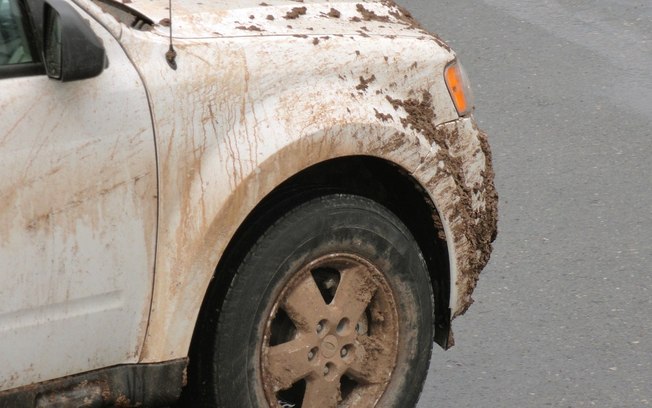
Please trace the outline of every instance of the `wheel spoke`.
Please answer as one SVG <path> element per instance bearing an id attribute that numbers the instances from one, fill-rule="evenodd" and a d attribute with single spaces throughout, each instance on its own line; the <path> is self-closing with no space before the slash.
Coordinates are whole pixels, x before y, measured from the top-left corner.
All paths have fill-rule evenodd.
<path id="1" fill-rule="evenodd" d="M 290 388 L 293 384 L 305 377 L 312 371 L 308 358 L 311 346 L 305 339 L 299 337 L 289 342 L 267 348 L 265 371 L 268 375 L 265 380 L 271 382 L 271 388 L 276 392 L 281 390 Z"/>
<path id="2" fill-rule="evenodd" d="M 303 332 L 310 333 L 314 330 L 317 324 L 325 314 L 326 305 L 320 292 L 311 274 L 307 273 L 302 279 L 291 291 L 284 301 L 282 306 L 299 331 Z"/>
<path id="3" fill-rule="evenodd" d="M 394 364 L 391 346 L 386 344 L 375 337 L 360 336 L 356 342 L 356 353 L 354 362 L 349 367 L 347 374 L 355 380 L 364 384 L 380 384 L 387 383 L 390 379 Z"/>
<path id="4" fill-rule="evenodd" d="M 339 376 L 338 378 L 337 376 L 330 379 L 323 377 L 307 380 L 306 389 L 302 405 L 302 408 L 336 408 L 341 399 L 340 384 Z"/>
<path id="5" fill-rule="evenodd" d="M 336 291 L 335 296 L 331 305 L 339 309 L 343 316 L 348 317 L 354 323 L 358 321 L 369 304 L 378 287 L 371 273 L 367 267 L 363 265 L 357 265 L 355 268 L 346 269 L 341 271 L 340 281 Z"/>

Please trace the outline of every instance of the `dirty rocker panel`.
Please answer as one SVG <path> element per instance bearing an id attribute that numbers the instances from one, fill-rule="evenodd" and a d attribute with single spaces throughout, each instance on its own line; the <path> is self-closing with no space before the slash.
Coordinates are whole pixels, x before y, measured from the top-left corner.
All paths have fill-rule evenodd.
<path id="1" fill-rule="evenodd" d="M 159 406 L 171 404 L 177 400 L 185 383 L 186 358 L 161 363 L 121 365 L 98 370 L 82 374 L 17 388 L 0 392 L 0 408 L 29 407 L 52 407 L 81 405 L 91 407 L 114 406 Z"/>

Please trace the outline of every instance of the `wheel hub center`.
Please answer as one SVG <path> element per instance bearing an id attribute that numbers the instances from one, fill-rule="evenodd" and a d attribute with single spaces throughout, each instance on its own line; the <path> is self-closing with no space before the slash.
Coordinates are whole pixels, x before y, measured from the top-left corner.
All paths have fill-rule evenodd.
<path id="1" fill-rule="evenodd" d="M 329 359 L 334 356 L 338 349 L 339 343 L 337 338 L 333 335 L 328 335 L 323 340 L 320 348 L 321 352 L 324 357 Z"/>

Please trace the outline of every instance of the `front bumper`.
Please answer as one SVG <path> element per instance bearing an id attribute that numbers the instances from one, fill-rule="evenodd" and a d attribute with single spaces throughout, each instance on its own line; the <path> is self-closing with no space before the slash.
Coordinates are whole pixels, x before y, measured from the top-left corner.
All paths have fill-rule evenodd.
<path id="1" fill-rule="evenodd" d="M 473 304 L 472 294 L 477 283 L 480 273 L 489 260 L 492 249 L 492 244 L 497 234 L 497 212 L 498 198 L 494 184 L 494 171 L 492 165 L 491 152 L 486 134 L 478 129 L 472 116 L 445 123 L 437 126 L 433 144 L 436 148 L 435 153 L 415 174 L 425 186 L 437 208 L 446 237 L 449 256 L 450 272 L 450 297 L 449 304 L 451 320 L 462 314 Z"/>

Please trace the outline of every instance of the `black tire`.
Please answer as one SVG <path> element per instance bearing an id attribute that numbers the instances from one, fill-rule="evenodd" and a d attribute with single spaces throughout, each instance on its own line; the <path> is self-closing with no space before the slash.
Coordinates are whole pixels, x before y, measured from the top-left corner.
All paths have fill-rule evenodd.
<path id="1" fill-rule="evenodd" d="M 272 345 L 269 334 L 280 318 L 276 311 L 271 315 L 273 307 L 295 275 L 310 262 L 330 254 L 350 254 L 368 262 L 380 272 L 387 282 L 397 317 L 396 362 L 388 382 L 384 383 L 380 399 L 356 406 L 409 407 L 416 405 L 426 377 L 432 350 L 433 328 L 433 297 L 427 269 L 417 244 L 408 230 L 394 214 L 371 200 L 356 196 L 339 194 L 326 196 L 307 202 L 284 215 L 264 233 L 250 250 L 239 267 L 223 303 L 210 347 L 203 351 L 202 360 L 211 362 L 203 380 L 204 406 L 249 408 L 275 406 L 270 401 L 269 381 L 263 385 L 263 357 Z M 301 389 L 298 385 L 285 393 L 291 393 L 289 397 L 278 397 L 298 407 L 301 403 Z M 363 386 L 353 382 L 343 388 L 358 390 Z"/>

